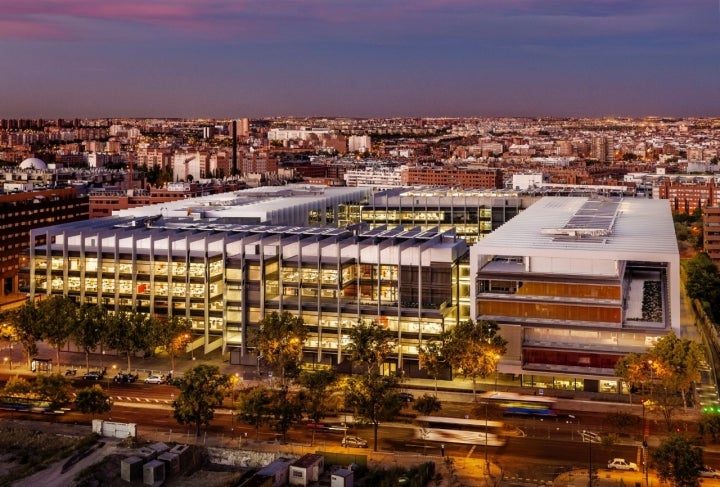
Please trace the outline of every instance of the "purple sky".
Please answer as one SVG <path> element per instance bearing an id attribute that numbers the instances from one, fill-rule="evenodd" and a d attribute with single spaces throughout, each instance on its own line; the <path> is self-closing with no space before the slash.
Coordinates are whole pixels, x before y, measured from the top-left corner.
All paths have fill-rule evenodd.
<path id="1" fill-rule="evenodd" d="M 720 0 L 174 0 L 0 0 L 0 118 L 147 117 L 252 117 L 281 115 L 354 116 L 720 116 Z"/>

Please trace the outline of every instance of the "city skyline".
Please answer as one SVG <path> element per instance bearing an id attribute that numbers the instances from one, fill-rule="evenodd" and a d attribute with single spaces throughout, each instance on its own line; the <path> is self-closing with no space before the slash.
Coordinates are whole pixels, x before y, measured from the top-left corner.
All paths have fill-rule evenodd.
<path id="1" fill-rule="evenodd" d="M 414 2 L 353 0 L 337 2 L 315 0 L 263 2 L 195 2 L 187 0 L 146 3 L 136 0 L 113 4 L 83 0 L 70 3 L 47 0 L 21 4 L 0 0 L 5 17 L 0 22 L 0 60 L 6 69 L 0 81 L 0 118 L 108 117 L 184 117 L 337 116 L 360 117 L 407 116 L 720 116 L 717 51 L 720 34 L 720 5 L 708 0 L 685 3 L 663 0 L 573 2 L 524 0 L 514 1 L 419 0 Z"/>

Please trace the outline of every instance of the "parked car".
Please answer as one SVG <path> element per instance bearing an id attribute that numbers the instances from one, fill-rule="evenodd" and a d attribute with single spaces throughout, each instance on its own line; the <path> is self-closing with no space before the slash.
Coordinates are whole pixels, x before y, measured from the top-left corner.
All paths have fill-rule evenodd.
<path id="1" fill-rule="evenodd" d="M 102 372 L 100 371 L 89 371 L 89 372 L 83 375 L 83 379 L 88 380 L 101 380 L 103 376 Z"/>
<path id="2" fill-rule="evenodd" d="M 120 372 L 114 377 L 113 381 L 115 382 L 122 383 L 131 383 L 136 381 L 138 377 L 136 375 Z"/>
<path id="3" fill-rule="evenodd" d="M 636 463 L 632 462 L 629 462 L 622 458 L 615 458 L 612 460 L 608 461 L 608 469 L 615 470 L 638 471 L 638 467 Z"/>
<path id="4" fill-rule="evenodd" d="M 406 392 L 401 392 L 397 395 L 400 397 L 402 401 L 406 402 L 410 402 L 414 401 L 414 396 L 412 393 Z"/>
<path id="5" fill-rule="evenodd" d="M 154 374 L 149 376 L 144 380 L 144 383 L 149 384 L 161 384 L 165 382 L 165 378 L 161 375 Z"/>
<path id="6" fill-rule="evenodd" d="M 342 447 L 346 447 L 367 448 L 368 446 L 368 442 L 360 437 L 354 436 L 345 436 L 341 442 Z"/>
<path id="7" fill-rule="evenodd" d="M 700 470 L 699 475 L 701 477 L 708 478 L 712 478 L 716 479 L 720 478 L 720 472 L 706 465 Z"/>

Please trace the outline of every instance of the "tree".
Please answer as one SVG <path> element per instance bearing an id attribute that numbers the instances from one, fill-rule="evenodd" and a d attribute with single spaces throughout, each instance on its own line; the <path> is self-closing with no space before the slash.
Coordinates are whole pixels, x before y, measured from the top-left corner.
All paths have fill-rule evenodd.
<path id="1" fill-rule="evenodd" d="M 284 441 L 288 430 L 290 426 L 299 420 L 302 416 L 302 406 L 297 394 L 291 393 L 285 388 L 280 388 L 271 392 L 270 397 L 269 411 L 273 418 L 272 425 L 275 430 L 282 435 Z"/>
<path id="2" fill-rule="evenodd" d="M 370 370 L 367 374 L 351 377 L 348 381 L 345 397 L 345 406 L 353 411 L 355 418 L 373 425 L 374 433 L 374 451 L 377 451 L 378 429 L 380 422 L 391 420 L 397 416 L 402 407 L 402 401 L 395 391 L 398 379 L 394 376 L 383 376 L 376 370 Z"/>
<path id="3" fill-rule="evenodd" d="M 338 378 L 336 372 L 331 369 L 317 369 L 319 370 L 303 371 L 300 376 L 299 381 L 301 386 L 300 397 L 304 409 L 307 414 L 308 418 L 315 422 L 319 422 L 323 417 L 327 416 L 329 412 L 333 410 L 335 405 L 332 393 L 337 383 Z"/>
<path id="4" fill-rule="evenodd" d="M 51 374 L 49 375 L 39 375 L 36 380 L 34 387 L 35 392 L 40 399 L 50 402 L 50 407 L 56 409 L 70 402 L 72 397 L 72 384 L 62 374 Z"/>
<path id="5" fill-rule="evenodd" d="M 480 321 L 476 323 L 469 321 L 459 322 L 451 331 L 446 349 L 449 361 L 458 372 L 460 376 L 471 379 L 473 384 L 473 400 L 476 401 L 476 383 L 478 378 L 484 378 L 497 371 L 497 365 L 501 357 L 506 351 L 507 341 L 497 334 L 498 326 L 494 321 Z"/>
<path id="6" fill-rule="evenodd" d="M 272 398 L 269 390 L 261 386 L 252 388 L 241 391 L 238 407 L 238 416 L 242 421 L 255 427 L 256 441 L 259 435 L 259 427 L 267 422 L 268 418 L 269 408 Z"/>
<path id="7" fill-rule="evenodd" d="M 39 326 L 41 327 L 43 336 L 46 341 L 55 348 L 57 362 L 60 363 L 60 349 L 67 344 L 78 322 L 78 306 L 73 300 L 66 296 L 54 295 L 39 302 L 38 309 L 40 320 Z"/>
<path id="8" fill-rule="evenodd" d="M 651 455 L 659 478 L 664 481 L 669 481 L 676 487 L 695 487 L 699 484 L 698 480 L 700 472 L 704 465 L 702 449 L 695 445 L 686 437 L 682 435 L 673 435 L 662 441 L 658 448 L 652 451 Z"/>
<path id="9" fill-rule="evenodd" d="M 89 356 L 106 338 L 105 327 L 108 320 L 108 313 L 106 308 L 101 305 L 84 303 L 80 308 L 78 312 L 78 320 L 71 337 L 77 347 L 81 348 L 85 354 L 86 364 L 86 369 L 89 369 Z"/>
<path id="10" fill-rule="evenodd" d="M 23 377 L 17 376 L 12 377 L 6 382 L 5 386 L 2 390 L 4 395 L 13 396 L 27 396 L 32 393 L 33 388 L 29 381 Z"/>
<path id="11" fill-rule="evenodd" d="M 174 315 L 168 319 L 161 321 L 158 325 L 158 336 L 157 343 L 164 348 L 171 358 L 171 370 L 175 370 L 174 360 L 176 355 L 182 350 L 184 350 L 191 339 L 192 325 L 191 320 L 183 316 Z"/>
<path id="12" fill-rule="evenodd" d="M 655 371 L 654 376 L 671 391 L 680 391 L 683 401 L 683 407 L 687 409 L 687 402 L 688 394 L 695 382 L 700 380 L 700 368 L 704 358 L 703 351 L 698 343 L 687 338 L 679 339 L 673 331 L 659 339 L 651 353 Z"/>
<path id="13" fill-rule="evenodd" d="M 679 340 L 672 331 L 663 337 L 650 349 L 643 354 L 631 353 L 619 360 L 615 367 L 615 373 L 629 385 L 630 391 L 639 386 L 643 387 L 646 400 L 645 405 L 648 410 L 659 414 L 664 418 L 668 432 L 672 430 L 672 417 L 680 407 L 687 407 L 687 396 L 694 382 L 700 379 L 700 368 L 703 358 L 703 353 L 700 347 L 694 342 L 685 338 Z"/>
<path id="14" fill-rule="evenodd" d="M 230 376 L 219 373 L 219 367 L 206 364 L 202 364 L 186 371 L 179 386 L 180 391 L 177 398 L 172 402 L 174 418 L 181 424 L 196 424 L 196 436 L 200 435 L 202 425 L 208 425 L 214 416 L 215 408 L 221 404 L 230 383 Z"/>
<path id="15" fill-rule="evenodd" d="M 441 410 L 442 406 L 441 402 L 438 400 L 436 396 L 432 396 L 425 394 L 416 400 L 414 406 L 413 404 L 413 409 L 417 411 L 422 415 L 430 415 Z"/>
<path id="16" fill-rule="evenodd" d="M 109 397 L 100 385 L 96 384 L 91 387 L 80 389 L 77 393 L 75 401 L 75 404 L 79 411 L 84 414 L 92 414 L 93 420 L 96 414 L 102 414 L 111 411 L 111 402 Z"/>
<path id="17" fill-rule="evenodd" d="M 23 305 L 9 313 L 9 319 L 16 332 L 18 339 L 22 346 L 28 367 L 30 362 L 30 357 L 38 353 L 37 342 L 43 338 L 41 324 L 41 317 L 34 301 L 28 299 Z"/>
<path id="18" fill-rule="evenodd" d="M 710 435 L 713 441 L 717 441 L 720 436 L 720 412 L 714 410 L 704 412 L 698 424 L 699 433 L 703 436 Z"/>
<path id="19" fill-rule="evenodd" d="M 258 353 L 270 367 L 275 377 L 279 378 L 281 382 L 281 387 L 287 387 L 288 381 L 298 377 L 302 360 L 304 342 L 307 336 L 307 331 L 302 319 L 287 312 L 280 314 L 273 312 L 259 321 L 259 328 L 250 341 L 251 345 L 256 347 Z"/>
<path id="20" fill-rule="evenodd" d="M 445 351 L 446 345 L 446 341 L 450 335 L 445 331 L 441 336 L 440 340 L 429 341 L 426 346 L 421 345 L 419 348 L 418 358 L 420 367 L 426 369 L 429 375 L 434 378 L 434 388 L 435 396 L 437 396 L 437 387 L 438 379 L 448 366 L 448 362 Z"/>
<path id="21" fill-rule="evenodd" d="M 373 321 L 369 324 L 359 323 L 348 332 L 349 342 L 345 349 L 346 352 L 354 363 L 357 362 L 363 365 L 370 374 L 374 370 L 379 370 L 382 364 L 392 352 L 394 347 L 393 335 L 392 332 L 383 329 L 378 323 Z"/>
<path id="22" fill-rule="evenodd" d="M 615 368 L 615 375 L 623 380 L 628 386 L 630 403 L 632 404 L 632 397 L 633 391 L 639 387 L 643 387 L 650 381 L 650 370 L 647 363 L 648 359 L 647 354 L 643 354 L 632 352 L 619 359 L 616 363 Z"/>
<path id="23" fill-rule="evenodd" d="M 107 345 L 111 348 L 126 354 L 128 372 L 131 368 L 131 359 L 137 352 L 147 350 L 157 345 L 158 327 L 158 319 L 136 311 L 128 311 L 121 309 L 110 315 L 107 322 Z"/>

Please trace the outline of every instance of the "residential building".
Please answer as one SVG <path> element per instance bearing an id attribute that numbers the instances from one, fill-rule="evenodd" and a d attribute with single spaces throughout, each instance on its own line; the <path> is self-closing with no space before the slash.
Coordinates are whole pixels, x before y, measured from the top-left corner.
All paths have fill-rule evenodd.
<path id="1" fill-rule="evenodd" d="M 703 234 L 704 244 L 703 248 L 713 262 L 718 266 L 720 266 L 720 206 L 707 206 L 703 208 Z"/>
<path id="2" fill-rule="evenodd" d="M 20 292 L 18 281 L 21 254 L 28 249 L 31 230 L 60 223 L 84 220 L 88 219 L 88 199 L 86 195 L 79 195 L 74 187 L 58 189 L 21 192 L 0 195 L 0 279 L 2 283 L 0 290 L 0 308 L 9 301 L 23 300 L 26 296 Z"/>
<path id="3" fill-rule="evenodd" d="M 407 166 L 402 173 L 402 182 L 404 186 L 440 186 L 467 189 L 498 189 L 503 187 L 502 170 L 494 168 L 472 168 L 452 166 Z"/>

